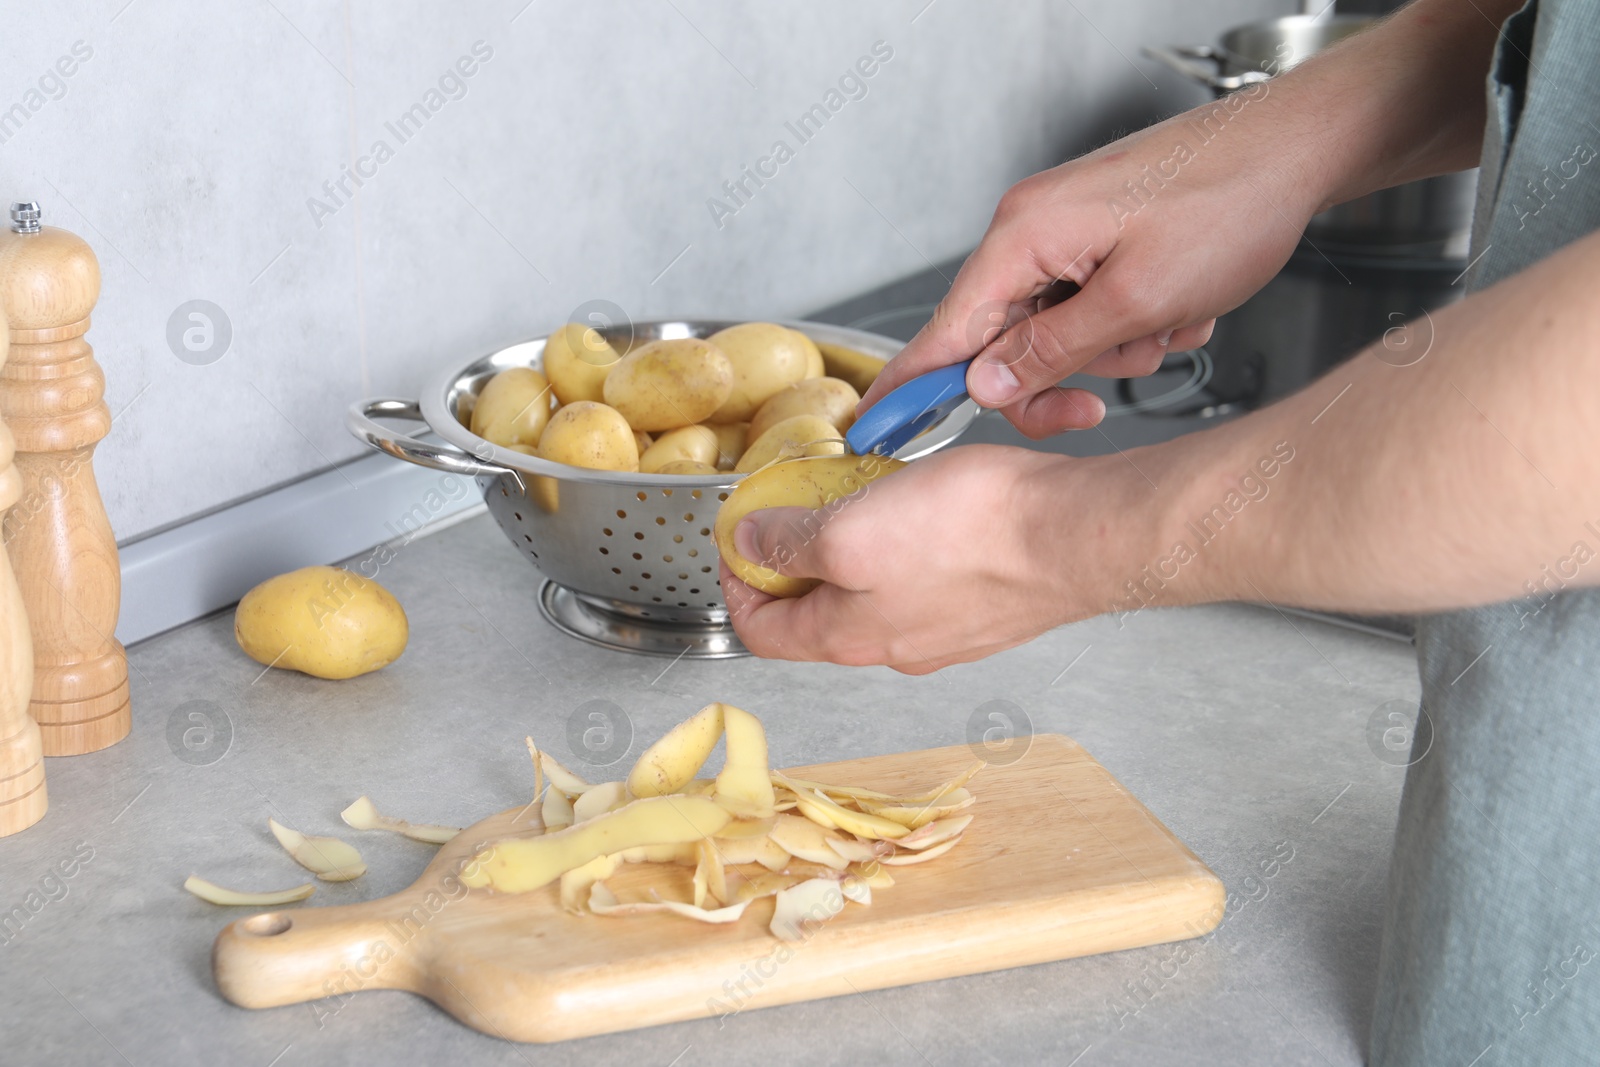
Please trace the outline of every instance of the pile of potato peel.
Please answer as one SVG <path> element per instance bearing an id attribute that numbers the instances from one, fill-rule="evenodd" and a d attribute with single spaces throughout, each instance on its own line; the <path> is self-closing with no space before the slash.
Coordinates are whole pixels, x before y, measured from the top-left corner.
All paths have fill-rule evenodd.
<path id="1" fill-rule="evenodd" d="M 765 732 L 756 716 L 730 705 L 712 703 L 678 725 L 643 753 L 624 781 L 590 784 L 528 741 L 538 774 L 550 782 L 541 799 L 542 832 L 505 838 L 481 848 L 461 876 L 467 886 L 520 894 L 556 884 L 562 905 L 571 913 L 612 917 L 667 912 L 708 923 L 736 922 L 751 902 L 770 895 L 776 897 L 771 933 L 785 941 L 803 938 L 806 923 L 830 918 L 849 902 L 870 905 L 872 891 L 894 885 L 890 868 L 930 861 L 953 849 L 972 820 L 973 795 L 964 787 L 983 763 L 924 793 L 902 796 L 851 786 L 795 779 L 769 769 Z M 639 899 L 622 899 L 605 881 L 627 863 L 693 866 L 691 900 L 670 900 L 654 889 Z M 726 739 L 726 763 L 714 779 L 697 777 L 719 740 Z"/>

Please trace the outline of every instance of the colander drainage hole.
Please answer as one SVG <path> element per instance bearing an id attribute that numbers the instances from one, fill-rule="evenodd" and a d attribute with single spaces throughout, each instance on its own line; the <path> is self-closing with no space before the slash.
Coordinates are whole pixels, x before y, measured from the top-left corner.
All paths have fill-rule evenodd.
<path id="1" fill-rule="evenodd" d="M 641 502 L 647 501 L 647 495 L 644 491 L 640 491 L 636 493 L 636 499 Z"/>
<path id="2" fill-rule="evenodd" d="M 728 498 L 729 493 L 725 492 L 720 492 L 718 495 L 718 500 L 725 502 Z"/>
<path id="3" fill-rule="evenodd" d="M 686 573 L 680 573 L 678 576 L 679 580 L 687 581 L 690 576 Z"/>
<path id="4" fill-rule="evenodd" d="M 701 499 L 702 495 L 700 490 L 696 489 L 691 491 L 691 497 L 694 499 Z"/>
<path id="5" fill-rule="evenodd" d="M 655 523 L 659 526 L 664 526 L 666 523 L 666 518 L 658 516 L 655 520 Z"/>
<path id="6" fill-rule="evenodd" d="M 652 602 L 657 603 L 662 603 L 662 598 L 658 596 L 651 598 Z"/>
<path id="7" fill-rule="evenodd" d="M 626 512 L 622 509 L 618 509 L 616 513 L 618 518 L 626 518 Z"/>
<path id="8" fill-rule="evenodd" d="M 634 535 L 635 539 L 640 541 L 644 540 L 644 536 L 645 536 L 643 532 L 635 532 Z"/>
<path id="9" fill-rule="evenodd" d="M 524 534 L 524 540 L 531 544 L 531 536 Z"/>
<path id="10" fill-rule="evenodd" d="M 620 568 L 616 567 L 611 568 L 612 573 L 619 575 L 622 573 Z"/>
<path id="11" fill-rule="evenodd" d="M 683 536 L 680 534 L 673 536 L 673 542 L 681 544 L 683 541 Z"/>
<path id="12" fill-rule="evenodd" d="M 674 584 L 666 586 L 667 591 L 672 592 L 676 592 L 677 588 Z"/>
<path id="13" fill-rule="evenodd" d="M 701 570 L 702 573 L 710 573 L 712 569 L 709 565 L 702 565 Z"/>
<path id="14" fill-rule="evenodd" d="M 684 514 L 683 521 L 688 522 L 694 522 L 694 514 L 691 512 Z"/>
<path id="15" fill-rule="evenodd" d="M 632 553 L 632 558 L 637 561 L 642 561 L 642 554 L 637 552 Z"/>
<path id="16" fill-rule="evenodd" d="M 630 591 L 639 592 L 640 588 L 636 585 L 629 586 Z"/>
<path id="17" fill-rule="evenodd" d="M 667 488 L 662 490 L 662 496 L 669 498 L 673 495 L 673 489 Z"/>
<path id="18" fill-rule="evenodd" d="M 702 527 L 699 532 L 701 536 L 711 536 L 711 531 L 709 527 Z"/>
<path id="19" fill-rule="evenodd" d="M 692 558 L 698 557 L 698 550 L 692 548 L 688 550 L 687 555 Z"/>
<path id="20" fill-rule="evenodd" d="M 518 513 L 514 512 L 514 516 L 518 522 L 523 521 L 522 516 Z"/>
<path id="21" fill-rule="evenodd" d="M 645 580 L 651 580 L 652 576 L 647 572 L 641 572 L 641 578 Z"/>
<path id="22" fill-rule="evenodd" d="M 701 591 L 697 588 L 691 588 L 688 592 L 692 595 L 699 595 Z"/>
<path id="23" fill-rule="evenodd" d="M 603 528 L 603 534 L 606 536 L 613 536 L 613 531 L 609 528 Z"/>
<path id="24" fill-rule="evenodd" d="M 609 554 L 609 549 L 604 546 L 600 546 L 598 551 L 602 554 Z"/>
<path id="25" fill-rule="evenodd" d="M 673 557 L 670 555 L 662 555 L 663 562 L 669 563 L 673 563 Z"/>

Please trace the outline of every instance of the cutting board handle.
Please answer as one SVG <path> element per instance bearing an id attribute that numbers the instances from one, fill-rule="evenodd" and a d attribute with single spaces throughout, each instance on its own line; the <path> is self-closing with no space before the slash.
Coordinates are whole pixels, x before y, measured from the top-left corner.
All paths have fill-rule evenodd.
<path id="1" fill-rule="evenodd" d="M 220 932 L 213 946 L 213 968 L 220 992 L 228 1001 L 245 1008 L 264 1008 L 304 1002 L 326 997 L 344 997 L 365 989 L 410 989 L 416 977 L 415 954 L 405 949 L 413 933 L 405 919 L 374 919 L 370 905 L 265 912 L 231 923 Z"/>

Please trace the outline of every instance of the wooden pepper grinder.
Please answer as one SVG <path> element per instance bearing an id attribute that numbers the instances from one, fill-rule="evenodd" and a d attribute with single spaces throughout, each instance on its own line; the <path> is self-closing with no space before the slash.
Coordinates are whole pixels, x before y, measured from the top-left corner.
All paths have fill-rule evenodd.
<path id="1" fill-rule="evenodd" d="M 16 833 L 37 822 L 46 812 L 47 798 L 39 727 L 28 711 L 33 678 L 32 643 L 25 608 L 6 551 L 0 546 L 0 837 Z M 13 464 L 14 440 L 4 423 L 0 421 L 0 520 L 22 494 L 21 479 Z M 0 370 L 4 367 L 8 351 L 9 333 L 5 318 L 0 313 Z"/>
<path id="2" fill-rule="evenodd" d="M 86 242 L 66 230 L 41 226 L 37 203 L 12 204 L 10 232 L 0 232 L 0 305 L 10 325 L 10 359 L 0 373 L 0 415 L 14 433 L 23 495 L 5 517 L 4 534 L 31 627 L 34 667 L 30 712 L 40 727 L 44 755 L 74 755 L 102 749 L 126 737 L 131 724 L 126 653 L 113 636 L 120 607 L 120 569 L 116 545 L 91 466 L 94 447 L 110 430 L 111 417 L 104 399 L 104 375 L 84 337 L 100 286 L 98 262 Z"/>

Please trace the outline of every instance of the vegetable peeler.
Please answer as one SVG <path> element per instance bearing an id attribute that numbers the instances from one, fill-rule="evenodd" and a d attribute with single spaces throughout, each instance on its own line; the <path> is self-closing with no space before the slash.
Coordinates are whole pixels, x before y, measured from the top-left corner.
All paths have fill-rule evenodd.
<path id="1" fill-rule="evenodd" d="M 874 453 L 891 456 L 934 423 L 951 412 L 967 399 L 966 374 L 973 360 L 969 359 L 919 376 L 894 389 L 858 418 L 844 436 L 849 446 L 856 455 Z"/>

